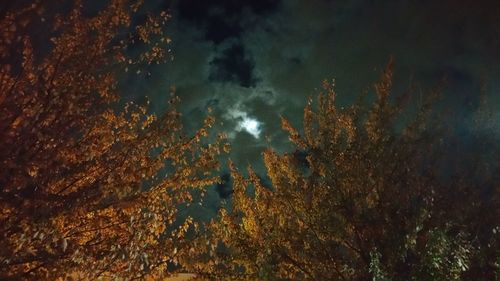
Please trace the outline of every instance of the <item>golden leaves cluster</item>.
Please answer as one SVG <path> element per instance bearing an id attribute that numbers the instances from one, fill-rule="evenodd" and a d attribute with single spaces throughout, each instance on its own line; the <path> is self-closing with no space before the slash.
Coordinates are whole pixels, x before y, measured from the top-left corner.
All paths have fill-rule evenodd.
<path id="1" fill-rule="evenodd" d="M 269 148 L 262 154 L 269 180 L 261 180 L 250 167 L 246 177 L 232 165 L 233 194 L 231 202 L 208 227 L 208 234 L 196 243 L 197 254 L 191 254 L 193 272 L 219 280 L 425 280 L 458 279 L 468 275 L 493 276 L 493 271 L 476 264 L 475 271 L 470 271 L 481 250 L 482 259 L 492 260 L 499 237 L 488 233 L 487 244 L 474 248 L 477 241 L 473 233 L 478 229 L 470 215 L 481 212 L 484 219 L 479 229 L 494 229 L 496 215 L 490 213 L 490 204 L 470 195 L 478 196 L 481 185 L 462 179 L 444 182 L 438 177 L 439 157 L 444 155 L 439 140 L 441 136 L 432 107 L 438 90 L 430 93 L 415 115 L 403 116 L 414 118 L 405 123 L 397 118 L 404 109 L 404 101 L 391 99 L 393 64 L 392 58 L 374 89 L 374 98 L 370 104 L 362 100 L 346 108 L 337 106 L 333 82 L 325 81 L 315 104 L 310 99 L 304 110 L 303 130 L 298 130 L 285 118 L 281 117 L 282 125 L 297 150 L 282 155 Z M 460 205 L 460 212 L 451 215 L 449 205 Z M 498 211 L 498 193 L 492 201 Z M 490 186 L 495 184 L 491 177 L 484 177 Z"/>
<path id="2" fill-rule="evenodd" d="M 184 237 L 194 223 L 191 219 L 179 222 L 176 209 L 179 204 L 191 201 L 190 189 L 201 189 L 218 181 L 216 173 L 218 166 L 217 155 L 221 153 L 223 137 L 207 145 L 208 130 L 214 121 L 210 115 L 193 137 L 183 134 L 179 112 L 175 108 L 179 99 L 173 95 L 165 114 L 158 116 L 148 113 L 147 106 L 128 103 L 120 110 L 117 76 L 126 67 L 165 61 L 169 41 L 163 33 L 168 13 L 150 14 L 142 25 L 131 26 L 131 16 L 140 10 L 140 4 L 122 0 L 112 0 L 95 15 L 84 14 L 82 1 L 76 1 L 69 13 L 55 14 L 38 2 L 25 9 L 9 12 L 0 22 L 0 161 L 1 165 L 0 176 L 0 279 L 30 280 L 50 280 L 75 274 L 94 281 L 97 277 L 143 278 L 147 275 L 162 276 L 167 274 L 167 264 L 177 260 L 177 255 L 188 243 Z M 44 42 L 36 41 L 29 28 L 42 24 L 52 38 L 43 38 Z M 135 38 L 142 40 L 146 49 L 140 54 L 132 54 L 126 50 Z"/>

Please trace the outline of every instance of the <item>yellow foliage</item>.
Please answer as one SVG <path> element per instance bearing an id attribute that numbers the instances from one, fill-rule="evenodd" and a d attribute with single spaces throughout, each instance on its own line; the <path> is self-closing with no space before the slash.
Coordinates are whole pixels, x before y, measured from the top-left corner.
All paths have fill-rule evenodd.
<path id="1" fill-rule="evenodd" d="M 281 118 L 282 126 L 297 150 L 282 155 L 271 149 L 264 151 L 263 158 L 270 183 L 265 184 L 250 167 L 247 178 L 239 172 L 234 165 L 230 165 L 234 191 L 230 203 L 220 211 L 219 217 L 210 224 L 206 235 L 193 243 L 196 251 L 189 254 L 189 267 L 192 271 L 216 280 L 456 280 L 463 278 L 474 281 L 477 275 L 487 280 L 494 275 L 494 269 L 477 262 L 474 270 L 470 270 L 474 261 L 486 260 L 493 261 L 498 258 L 499 235 L 491 231 L 498 225 L 499 192 L 486 202 L 480 196 L 482 187 L 464 177 L 443 182 L 430 167 L 438 166 L 442 154 L 437 127 L 429 126 L 433 121 L 430 112 L 435 94 L 431 94 L 428 101 L 419 109 L 413 121 L 396 125 L 397 113 L 402 112 L 402 105 L 391 102 L 392 59 L 382 74 L 381 81 L 375 85 L 375 100 L 370 104 L 357 103 L 347 108 L 338 108 L 335 104 L 336 95 L 333 82 L 325 81 L 323 92 L 319 94 L 315 104 L 311 98 L 304 110 L 303 131 L 298 130 L 285 118 Z M 478 242 L 475 232 L 481 229 L 490 229 L 482 245 L 472 250 Z M 482 175 L 487 186 L 498 186 L 493 177 Z M 474 217 L 481 212 L 481 222 L 476 223 Z M 446 206 L 456 205 L 456 211 Z"/>
<path id="2" fill-rule="evenodd" d="M 162 33 L 169 15 L 164 12 L 149 15 L 141 26 L 131 26 L 131 18 L 141 4 L 123 0 L 112 0 L 95 16 L 83 16 L 81 1 L 77 1 L 69 13 L 56 15 L 39 1 L 27 8 L 8 11 L 0 21 L 0 160 L 2 166 L 0 173 L 0 233 L 0 280 L 54 280 L 76 273 L 90 281 L 103 276 L 110 278 L 143 278 L 149 274 L 159 278 L 168 274 L 166 265 L 188 246 L 185 235 L 194 222 L 188 218 L 178 229 L 174 227 L 178 205 L 193 200 L 187 195 L 193 188 L 200 189 L 219 181 L 215 172 L 223 138 L 205 148 L 204 142 L 214 118 L 209 116 L 200 130 L 190 138 L 183 135 L 179 114 L 175 109 L 178 99 L 174 95 L 164 116 L 149 115 L 146 107 L 129 103 L 121 110 L 116 102 L 119 98 L 117 77 L 125 67 L 139 70 L 145 64 L 165 62 L 169 40 Z M 51 47 L 46 51 L 35 50 L 31 43 L 30 29 L 42 19 L 49 38 L 41 38 Z M 128 55 L 127 48 L 137 36 L 146 43 L 144 54 Z M 170 173 L 163 176 L 166 164 Z"/>

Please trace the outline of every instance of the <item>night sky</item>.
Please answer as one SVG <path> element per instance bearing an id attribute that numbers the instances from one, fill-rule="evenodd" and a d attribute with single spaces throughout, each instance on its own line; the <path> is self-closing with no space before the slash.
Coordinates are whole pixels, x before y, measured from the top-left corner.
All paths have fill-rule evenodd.
<path id="1" fill-rule="evenodd" d="M 216 130 L 225 131 L 232 144 L 231 158 L 243 170 L 249 163 L 262 174 L 261 151 L 269 145 L 282 152 L 290 149 L 286 136 L 280 128 L 280 114 L 299 127 L 302 119 L 302 111 L 308 97 L 316 95 L 322 80 L 336 78 L 339 104 L 348 104 L 378 79 L 380 72 L 392 54 L 395 59 L 395 90 L 401 92 L 413 81 L 428 90 L 445 77 L 448 81 L 444 97 L 447 106 L 457 108 L 458 115 L 455 121 L 466 130 L 472 115 L 469 110 L 476 105 L 481 83 L 485 83 L 495 108 L 499 109 L 500 73 L 500 6 L 497 1 L 423 0 L 376 1 L 365 0 L 339 1 L 315 0 L 289 0 L 283 1 L 261 0 L 246 1 L 226 0 L 196 0 L 162 1 L 147 1 L 150 9 L 169 9 L 173 17 L 167 29 L 171 37 L 172 61 L 164 65 L 152 68 L 148 77 L 130 80 L 126 96 L 140 100 L 145 93 L 151 101 L 155 111 L 161 112 L 168 97 L 169 88 L 174 86 L 181 99 L 181 109 L 187 129 L 192 131 L 198 126 L 210 107 L 214 110 L 218 123 Z M 224 197 L 229 194 L 225 191 L 210 195 L 208 200 L 217 205 L 218 196 Z M 496 109 L 494 119 L 500 119 Z M 495 123 L 495 130 L 500 132 L 500 127 Z"/>

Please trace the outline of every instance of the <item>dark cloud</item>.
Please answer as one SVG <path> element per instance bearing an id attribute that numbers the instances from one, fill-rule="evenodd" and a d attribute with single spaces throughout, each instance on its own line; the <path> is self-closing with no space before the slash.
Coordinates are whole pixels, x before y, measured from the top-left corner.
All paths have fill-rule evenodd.
<path id="1" fill-rule="evenodd" d="M 277 9 L 279 1 L 267 0 L 256 0 L 246 3 L 236 0 L 217 0 L 213 1 L 199 0 L 183 0 L 178 2 L 178 15 L 180 19 L 191 23 L 204 31 L 204 38 L 217 44 L 231 38 L 240 37 L 243 31 L 241 18 L 249 11 L 255 15 L 262 15 L 270 13 Z"/>
<path id="2" fill-rule="evenodd" d="M 352 101 L 375 81 L 391 54 L 396 57 L 395 90 L 396 94 L 406 88 L 411 77 L 425 89 L 432 87 L 444 77 L 448 77 L 449 83 L 445 97 L 451 105 L 475 104 L 482 78 L 488 81 L 488 92 L 493 93 L 500 91 L 500 84 L 496 79 L 500 74 L 500 27 L 497 23 L 500 13 L 496 1 L 483 0 L 474 3 L 458 0 L 431 1 L 409 0 L 397 1 L 343 0 L 332 1 L 320 0 L 255 1 L 217 0 L 178 0 L 170 5 L 173 17 L 169 27 L 175 59 L 147 80 L 148 92 L 158 89 L 152 99 L 154 107 L 162 108 L 168 87 L 174 85 L 182 101 L 181 106 L 188 128 L 196 128 L 199 121 L 206 113 L 207 107 L 212 107 L 219 122 L 216 129 L 228 133 L 233 146 L 231 156 L 235 162 L 244 167 L 249 164 L 262 166 L 260 153 L 267 145 L 265 136 L 274 148 L 283 151 L 290 149 L 287 136 L 280 130 L 279 115 L 286 116 L 295 126 L 300 127 L 303 107 L 307 98 L 317 93 L 323 79 L 336 78 L 339 104 L 345 104 Z M 256 138 L 240 127 L 244 118 L 259 121 L 260 137 Z M 468 118 L 468 114 L 461 114 L 463 118 Z"/>
<path id="3" fill-rule="evenodd" d="M 316 95 L 323 79 L 335 78 L 339 104 L 348 104 L 380 77 L 380 71 L 392 54 L 396 57 L 395 94 L 406 89 L 411 78 L 425 90 L 432 87 L 446 76 L 449 81 L 444 98 L 447 107 L 472 109 L 476 105 L 481 79 L 487 80 L 487 92 L 495 98 L 491 102 L 494 109 L 499 108 L 500 76 L 500 10 L 496 1 L 428 0 L 377 1 L 365 0 L 287 0 L 283 1 L 265 0 L 175 0 L 158 2 L 157 6 L 170 7 L 173 17 L 167 29 L 173 41 L 171 47 L 175 57 L 173 61 L 152 70 L 152 76 L 127 87 L 127 95 L 149 93 L 154 111 L 161 112 L 165 107 L 170 87 L 175 86 L 181 99 L 180 107 L 188 134 L 199 127 L 210 106 L 217 120 L 214 130 L 226 132 L 232 145 L 229 157 L 243 173 L 249 164 L 254 167 L 259 176 L 266 177 L 261 152 L 269 146 L 281 153 L 295 150 L 280 126 L 280 114 L 300 129 L 302 122 L 303 108 L 308 97 Z M 205 219 L 213 217 L 220 205 L 220 198 L 230 198 L 231 185 L 226 172 L 222 172 L 224 182 L 209 189 L 203 206 L 192 206 L 187 212 Z M 449 123 L 462 124 L 464 134 L 481 133 L 470 112 L 461 111 Z M 484 127 L 500 133 L 499 114 L 497 109 Z M 259 134 L 252 134 L 241 126 L 246 119 L 257 122 Z M 306 151 L 295 151 L 300 157 L 300 164 L 307 168 Z M 153 1 L 146 1 L 148 5 L 154 6 Z M 272 186 L 265 177 L 266 186 Z"/>
<path id="4" fill-rule="evenodd" d="M 231 82 L 244 87 L 254 87 L 257 81 L 253 76 L 254 63 L 248 58 L 243 45 L 239 44 L 233 44 L 222 52 L 219 56 L 216 57 L 210 62 L 211 70 L 209 77 L 210 81 L 219 82 Z"/>
<path id="5" fill-rule="evenodd" d="M 232 184 L 231 177 L 229 173 L 223 173 L 225 174 L 221 175 L 221 183 L 217 184 L 216 186 L 216 190 L 219 195 L 220 198 L 222 199 L 226 199 L 231 195 L 233 191 L 232 188 Z"/>

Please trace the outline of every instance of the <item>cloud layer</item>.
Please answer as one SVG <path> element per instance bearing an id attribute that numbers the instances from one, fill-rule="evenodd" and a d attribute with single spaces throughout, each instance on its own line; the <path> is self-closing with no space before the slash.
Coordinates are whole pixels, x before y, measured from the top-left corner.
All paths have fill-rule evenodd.
<path id="1" fill-rule="evenodd" d="M 336 78 L 340 103 L 348 103 L 377 79 L 381 68 L 392 54 L 396 59 L 396 90 L 401 90 L 407 86 L 410 79 L 420 82 L 424 88 L 429 88 L 446 75 L 449 81 L 448 98 L 451 107 L 475 102 L 482 78 L 487 78 L 490 92 L 498 92 L 500 87 L 495 78 L 500 76 L 500 25 L 495 24 L 500 16 L 496 1 L 483 0 L 474 5 L 469 1 L 439 1 L 423 0 L 383 1 L 355 0 L 351 1 L 299 0 L 274 1 L 270 0 L 237 1 L 227 0 L 175 0 L 162 5 L 171 9 L 173 16 L 169 29 L 175 60 L 155 71 L 145 87 L 154 94 L 150 97 L 160 112 L 169 87 L 175 85 L 181 100 L 187 129 L 197 128 L 208 107 L 212 107 L 219 121 L 217 129 L 225 131 L 231 138 L 233 145 L 231 156 L 236 163 L 243 167 L 250 163 L 263 171 L 259 154 L 269 143 L 282 152 L 289 148 L 287 138 L 280 130 L 279 115 L 287 116 L 293 124 L 300 125 L 301 113 L 307 97 L 315 94 L 323 79 Z"/>

